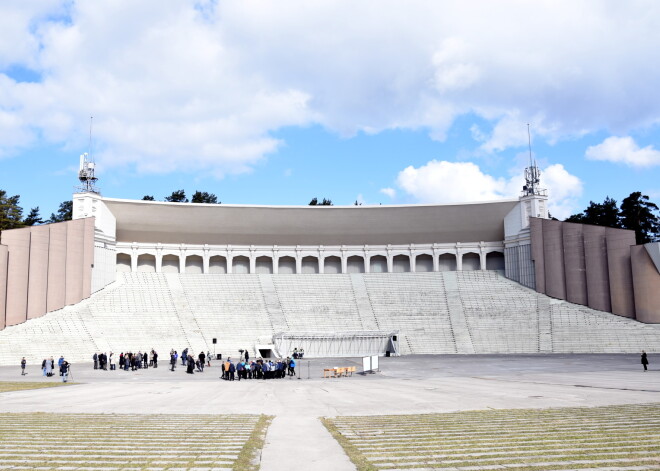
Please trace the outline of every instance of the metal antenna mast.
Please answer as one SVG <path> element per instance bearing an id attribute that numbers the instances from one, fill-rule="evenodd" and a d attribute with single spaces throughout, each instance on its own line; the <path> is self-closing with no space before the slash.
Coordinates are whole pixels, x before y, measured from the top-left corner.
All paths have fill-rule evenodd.
<path id="1" fill-rule="evenodd" d="M 80 163 L 78 175 L 78 178 L 81 183 L 76 189 L 81 192 L 85 193 L 89 192 L 98 194 L 99 190 L 96 186 L 97 177 L 95 177 L 95 164 L 92 155 L 92 132 L 93 116 L 90 116 L 90 124 L 89 137 L 88 152 L 84 153 L 80 156 Z"/>
<path id="2" fill-rule="evenodd" d="M 529 166 L 525 170 L 525 184 L 523 187 L 523 196 L 536 195 L 540 195 L 542 191 L 539 187 L 541 173 L 532 156 L 531 139 L 530 126 L 528 122 L 527 126 L 529 155 Z"/>

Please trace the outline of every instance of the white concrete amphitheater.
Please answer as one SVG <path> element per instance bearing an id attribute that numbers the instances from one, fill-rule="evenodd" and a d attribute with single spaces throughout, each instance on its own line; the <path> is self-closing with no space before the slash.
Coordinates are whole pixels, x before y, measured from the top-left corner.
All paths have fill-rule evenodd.
<path id="1" fill-rule="evenodd" d="M 288 356 L 294 348 L 304 348 L 307 357 L 354 357 L 364 355 L 523 353 L 610 353 L 660 350 L 660 243 L 635 246 L 632 232 L 548 220 L 546 195 L 529 193 L 513 200 L 445 205 L 289 207 L 222 205 L 124 200 L 83 193 L 74 195 L 73 221 L 4 231 L 0 243 L 0 333 L 0 364 L 16 364 L 23 355 L 33 364 L 48 356 L 61 355 L 74 362 L 91 361 L 92 352 L 184 349 L 236 356 L 241 348 L 256 356 Z"/>

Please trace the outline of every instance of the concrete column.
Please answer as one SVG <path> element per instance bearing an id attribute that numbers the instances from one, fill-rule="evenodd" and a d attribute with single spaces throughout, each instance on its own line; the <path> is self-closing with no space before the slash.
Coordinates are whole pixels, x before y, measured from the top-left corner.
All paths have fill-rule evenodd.
<path id="1" fill-rule="evenodd" d="M 341 272 L 344 274 L 348 272 L 347 267 L 347 258 L 345 250 L 346 249 L 342 247 L 341 250 Z"/>
<path id="2" fill-rule="evenodd" d="M 6 308 L 7 284 L 7 275 L 8 253 L 8 247 L 5 245 L 0 245 L 0 330 L 4 329 L 6 325 L 6 313 L 5 306 Z"/>
<path id="3" fill-rule="evenodd" d="M 95 217 L 89 217 L 84 219 L 84 235 L 83 258 L 83 275 L 82 296 L 84 300 L 92 294 L 92 270 L 95 264 L 95 260 L 94 256 L 95 222 Z"/>
<path id="4" fill-rule="evenodd" d="M 302 272 L 302 261 L 301 252 L 299 248 L 296 248 L 295 255 L 296 270 L 296 274 L 301 274 Z"/>
<path id="5" fill-rule="evenodd" d="M 545 264 L 546 294 L 554 298 L 566 300 L 566 289 L 564 263 L 564 253 L 562 233 L 562 223 L 558 221 L 548 220 L 542 220 L 544 239 L 544 256 Z"/>
<path id="6" fill-rule="evenodd" d="M 439 270 L 439 258 L 438 249 L 434 248 L 433 249 L 433 270 L 434 272 L 438 272 Z"/>
<path id="7" fill-rule="evenodd" d="M 47 312 L 48 261 L 49 239 L 50 230 L 48 225 L 30 227 L 31 236 L 30 245 L 29 268 L 28 300 L 27 305 L 27 319 L 31 319 L 39 317 Z"/>
<path id="8" fill-rule="evenodd" d="M 636 244 L 635 234 L 634 231 L 610 228 L 606 228 L 606 238 L 608 265 L 608 271 L 610 287 L 610 294 L 612 313 L 622 316 L 631 318 L 635 318 L 635 313 L 632 272 L 630 256 L 630 248 Z"/>
<path id="9" fill-rule="evenodd" d="M 208 244 L 205 244 L 203 251 L 203 273 L 207 275 L 210 271 L 210 259 L 209 250 Z"/>
<path id="10" fill-rule="evenodd" d="M 584 224 L 563 223 L 563 238 L 566 290 L 567 300 L 570 302 L 583 305 L 588 305 L 588 299 L 583 234 Z"/>
<path id="11" fill-rule="evenodd" d="M 324 270 L 325 260 L 324 250 L 323 246 L 319 246 L 319 274 L 324 274 Z"/>
<path id="12" fill-rule="evenodd" d="M 631 261 L 634 286 L 635 316 L 638 321 L 648 323 L 660 323 L 660 274 L 656 268 L 654 263 L 648 252 L 643 245 L 631 247 Z"/>
<path id="13" fill-rule="evenodd" d="M 586 225 L 583 228 L 583 235 L 587 284 L 588 306 L 594 309 L 611 312 L 611 306 L 609 282 L 607 254 L 605 239 L 605 227 Z"/>
<path id="14" fill-rule="evenodd" d="M 131 252 L 131 272 L 135 273 L 136 271 L 137 273 L 137 263 L 138 261 L 137 246 L 133 246 Z"/>
<path id="15" fill-rule="evenodd" d="M 274 274 L 278 274 L 279 272 L 279 254 L 277 249 L 275 248 L 273 251 L 272 255 L 273 273 Z"/>
<path id="16" fill-rule="evenodd" d="M 389 273 L 393 273 L 393 257 L 390 249 L 387 249 L 387 272 Z"/>
<path id="17" fill-rule="evenodd" d="M 233 273 L 233 256 L 231 252 L 231 251 L 228 250 L 226 258 L 227 268 L 227 274 L 229 274 Z"/>
<path id="18" fill-rule="evenodd" d="M 456 271 L 462 271 L 462 260 L 463 254 L 457 246 L 456 253 Z"/>
<path id="19" fill-rule="evenodd" d="M 414 250 L 410 250 L 409 253 L 409 258 L 410 272 L 413 273 L 416 271 L 416 259 L 417 255 Z"/>
<path id="20" fill-rule="evenodd" d="M 181 274 L 185 273 L 186 259 L 186 252 L 185 248 L 180 248 L 179 251 L 179 273 Z"/>
<path id="21" fill-rule="evenodd" d="M 484 245 L 483 247 L 484 241 L 480 242 L 479 252 L 480 260 L 480 270 L 486 270 L 487 266 L 487 255 L 485 252 Z"/>
<path id="22" fill-rule="evenodd" d="M 76 304 L 82 300 L 83 292 L 83 274 L 84 252 L 84 229 L 85 223 L 84 219 L 80 219 L 65 222 L 68 226 L 67 233 L 66 282 L 65 303 L 68 305 Z"/>
<path id="23" fill-rule="evenodd" d="M 252 246 L 250 249 L 249 256 L 249 270 L 250 274 L 252 274 L 256 273 L 256 261 L 255 250 Z"/>
<path id="24" fill-rule="evenodd" d="M 65 305 L 66 283 L 66 269 L 67 247 L 66 241 L 67 227 L 67 223 L 63 222 L 50 225 L 48 272 L 47 301 L 47 311 L 49 312 L 63 308 Z M 112 269 L 116 269 L 114 265 Z"/>
<path id="25" fill-rule="evenodd" d="M 155 258 L 156 270 L 157 274 L 162 272 L 162 256 L 163 258 L 162 252 L 162 248 L 159 243 L 156 249 Z"/>

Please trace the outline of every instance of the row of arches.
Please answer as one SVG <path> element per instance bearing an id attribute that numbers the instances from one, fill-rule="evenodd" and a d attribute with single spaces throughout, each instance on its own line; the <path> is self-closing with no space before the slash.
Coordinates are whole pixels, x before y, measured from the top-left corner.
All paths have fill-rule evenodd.
<path id="1" fill-rule="evenodd" d="M 131 254 L 117 253 L 117 272 L 148 272 L 201 274 L 205 273 L 218 274 L 253 274 L 294 274 L 298 273 L 309 274 L 323 273 L 328 274 L 353 273 L 383 273 L 392 272 L 396 273 L 411 272 L 455 271 L 459 269 L 465 271 L 485 269 L 490 270 L 504 270 L 504 254 L 494 251 L 483 255 L 471 252 L 462 254 L 459 267 L 456 255 L 446 253 L 438 256 L 436 269 L 433 257 L 428 254 L 419 254 L 412 258 L 407 255 L 394 255 L 388 263 L 388 258 L 382 255 L 375 255 L 367 258 L 358 255 L 348 256 L 344 264 L 340 256 L 328 256 L 320 259 L 314 256 L 302 257 L 299 265 L 295 257 L 284 256 L 274 259 L 269 256 L 256 256 L 253 264 L 248 256 L 239 255 L 228 258 L 220 255 L 210 256 L 206 265 L 202 256 L 196 255 L 189 255 L 182 259 L 178 255 L 170 254 L 163 255 L 159 264 L 154 254 L 139 254 L 134 265 Z M 485 257 L 484 264 L 481 256 Z"/>

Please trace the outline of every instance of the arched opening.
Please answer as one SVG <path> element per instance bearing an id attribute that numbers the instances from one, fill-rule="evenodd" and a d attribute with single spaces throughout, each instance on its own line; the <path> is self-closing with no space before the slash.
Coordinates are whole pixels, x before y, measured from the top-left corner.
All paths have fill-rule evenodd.
<path id="1" fill-rule="evenodd" d="M 301 270 L 303 274 L 319 274 L 319 267 L 318 258 L 313 256 L 305 256 L 302 260 Z"/>
<path id="2" fill-rule="evenodd" d="M 384 256 L 378 255 L 376 256 L 372 256 L 370 260 L 370 273 L 387 273 L 387 258 Z"/>
<path id="3" fill-rule="evenodd" d="M 129 273 L 132 271 L 131 262 L 131 257 L 129 254 L 121 253 L 117 253 L 116 258 L 116 272 L 121 273 Z"/>
<path id="4" fill-rule="evenodd" d="M 250 262 L 248 257 L 244 256 L 235 256 L 232 261 L 232 273 L 237 274 L 250 274 Z"/>
<path id="5" fill-rule="evenodd" d="M 433 256 L 426 254 L 421 254 L 416 256 L 415 271 L 418 272 L 433 272 Z"/>
<path id="6" fill-rule="evenodd" d="M 462 271 L 471 271 L 480 270 L 480 259 L 479 254 L 475 253 L 467 253 L 463 255 L 462 262 Z"/>
<path id="7" fill-rule="evenodd" d="M 156 259 L 154 255 L 148 254 L 142 254 L 138 256 L 137 265 L 137 271 L 144 273 L 156 273 Z"/>
<path id="8" fill-rule="evenodd" d="M 486 255 L 486 270 L 498 270 L 502 271 L 505 270 L 505 261 L 504 254 L 500 252 L 491 252 Z"/>
<path id="9" fill-rule="evenodd" d="M 227 274 L 227 264 L 226 257 L 222 256 L 217 256 L 210 257 L 209 263 L 209 272 L 212 274 Z"/>
<path id="10" fill-rule="evenodd" d="M 325 258 L 324 263 L 324 274 L 338 274 L 342 273 L 341 268 L 341 259 L 336 256 L 330 256 Z"/>
<path id="11" fill-rule="evenodd" d="M 296 262 L 294 257 L 287 256 L 279 257 L 278 266 L 278 274 L 296 274 Z"/>
<path id="12" fill-rule="evenodd" d="M 163 256 L 162 261 L 162 267 L 161 269 L 162 273 L 180 273 L 179 256 L 175 255 L 168 254 Z"/>
<path id="13" fill-rule="evenodd" d="M 273 265 L 272 258 L 267 256 L 261 256 L 257 257 L 255 265 L 255 270 L 257 274 L 273 274 Z"/>
<path id="14" fill-rule="evenodd" d="M 203 258 L 198 255 L 191 255 L 186 257 L 185 266 L 185 273 L 190 274 L 203 274 Z"/>
<path id="15" fill-rule="evenodd" d="M 446 253 L 439 256 L 438 269 L 440 271 L 456 271 L 457 265 L 456 256 L 453 254 Z"/>
<path id="16" fill-rule="evenodd" d="M 364 259 L 362 256 L 350 256 L 347 260 L 347 273 L 365 273 Z"/>
<path id="17" fill-rule="evenodd" d="M 410 263 L 409 256 L 405 255 L 397 255 L 393 257 L 393 272 L 398 273 L 406 272 L 410 272 Z"/>

